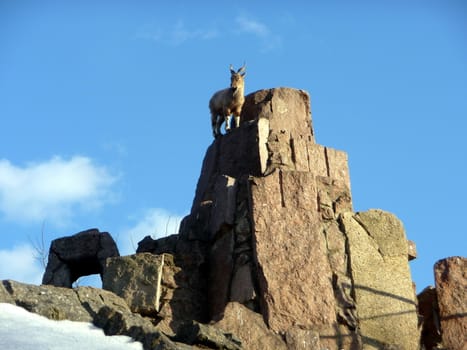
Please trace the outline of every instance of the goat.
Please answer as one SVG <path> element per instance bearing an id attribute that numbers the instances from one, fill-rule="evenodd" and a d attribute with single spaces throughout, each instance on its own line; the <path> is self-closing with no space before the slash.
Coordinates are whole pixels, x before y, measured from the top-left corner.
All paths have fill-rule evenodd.
<path id="1" fill-rule="evenodd" d="M 235 127 L 238 128 L 240 124 L 240 116 L 244 100 L 244 77 L 246 73 L 245 70 L 246 69 L 245 64 L 241 67 L 236 72 L 231 64 L 230 66 L 231 78 L 231 84 L 229 88 L 218 91 L 212 96 L 209 102 L 209 107 L 211 115 L 211 120 L 213 135 L 216 139 L 221 133 L 220 129 L 223 122 L 225 121 L 225 128 L 226 132 L 229 132 L 231 127 L 231 116 L 235 116 Z"/>

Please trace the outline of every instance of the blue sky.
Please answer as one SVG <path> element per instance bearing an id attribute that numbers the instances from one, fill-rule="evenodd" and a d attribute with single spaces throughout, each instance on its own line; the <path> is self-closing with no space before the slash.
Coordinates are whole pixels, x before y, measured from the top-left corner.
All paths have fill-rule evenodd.
<path id="1" fill-rule="evenodd" d="M 0 277 L 36 283 L 41 281 L 42 268 L 34 256 L 43 239 L 46 251 L 52 239 L 94 227 L 113 234 L 123 254 L 130 254 L 144 235 L 162 236 L 176 232 L 179 220 L 189 211 L 206 149 L 212 141 L 207 103 L 213 92 L 229 85 L 228 64 L 239 66 L 247 61 L 246 94 L 264 88 L 287 86 L 306 90 L 311 94 L 313 121 L 317 143 L 348 152 L 354 208 L 357 212 L 376 207 L 396 214 L 403 222 L 409 239 L 416 241 L 419 258 L 410 264 L 418 291 L 433 283 L 432 266 L 439 258 L 467 254 L 466 229 L 463 222 L 467 211 L 467 138 L 467 4 L 463 1 L 292 1 L 288 2 L 216 1 L 142 1 L 5 1 L 0 1 L 0 263 Z"/>

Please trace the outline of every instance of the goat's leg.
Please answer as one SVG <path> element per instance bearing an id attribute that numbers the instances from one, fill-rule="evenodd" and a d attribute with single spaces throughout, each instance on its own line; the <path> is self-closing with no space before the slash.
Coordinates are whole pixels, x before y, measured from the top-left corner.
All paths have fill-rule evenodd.
<path id="1" fill-rule="evenodd" d="M 218 116 L 216 122 L 215 130 L 214 133 L 214 137 L 219 137 L 217 136 L 221 135 L 221 126 L 223 121 L 222 116 Z"/>
<path id="2" fill-rule="evenodd" d="M 235 126 L 237 129 L 240 125 L 240 116 L 235 116 Z"/>
<path id="3" fill-rule="evenodd" d="M 231 128 L 231 115 L 227 115 L 226 117 L 225 115 L 225 128 L 226 132 L 229 132 Z"/>

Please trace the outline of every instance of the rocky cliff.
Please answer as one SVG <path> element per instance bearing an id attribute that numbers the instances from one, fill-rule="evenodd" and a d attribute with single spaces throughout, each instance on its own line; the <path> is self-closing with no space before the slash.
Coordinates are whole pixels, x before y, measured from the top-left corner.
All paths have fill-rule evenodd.
<path id="1" fill-rule="evenodd" d="M 138 244 L 137 255 L 120 257 L 117 249 L 99 246 L 94 256 L 86 255 L 87 270 L 101 273 L 104 290 L 88 288 L 69 289 L 46 286 L 28 286 L 5 280 L 0 287 L 0 301 L 15 303 L 52 318 L 90 320 L 110 334 L 127 334 L 143 342 L 146 349 L 178 349 L 199 348 L 242 349 L 420 349 L 422 327 L 408 262 L 416 256 L 414 243 L 407 240 L 402 223 L 392 214 L 379 210 L 353 213 L 347 153 L 316 144 L 312 124 L 309 95 L 301 90 L 279 88 L 259 91 L 246 97 L 240 127 L 214 140 L 205 155 L 190 214 L 184 218 L 178 234 L 157 240 L 147 237 Z M 440 292 L 428 301 L 423 325 L 424 339 L 436 332 L 441 334 L 431 340 L 433 348 L 443 341 L 451 349 L 461 349 L 465 344 L 465 301 L 465 293 L 452 293 L 453 286 L 465 283 L 465 258 L 457 258 L 456 262 L 442 264 L 436 269 Z M 79 254 L 69 254 L 64 266 L 58 266 L 57 257 L 65 255 L 56 248 L 72 244 L 78 250 L 74 239 L 52 243 L 53 268 L 48 268 L 44 282 L 58 280 L 67 282 L 56 286 L 68 286 L 79 273 Z M 429 321 L 429 315 L 439 303 L 439 318 Z M 65 299 L 69 306 L 68 311 L 60 311 Z M 72 276 L 63 276 L 63 272 L 72 271 Z M 439 300 L 452 300 L 446 306 Z M 53 272 L 60 271 L 59 279 Z"/>

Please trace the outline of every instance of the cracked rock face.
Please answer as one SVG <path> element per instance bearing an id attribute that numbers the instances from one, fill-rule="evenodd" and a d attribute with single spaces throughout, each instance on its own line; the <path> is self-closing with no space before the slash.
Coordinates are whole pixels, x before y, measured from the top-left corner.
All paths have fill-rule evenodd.
<path id="1" fill-rule="evenodd" d="M 465 349 L 467 346 L 467 258 L 463 257 L 455 256 L 438 261 L 434 267 L 438 306 L 439 306 L 439 318 L 441 326 L 442 341 L 444 346 L 450 349 Z"/>
<path id="2" fill-rule="evenodd" d="M 119 252 L 114 240 L 107 232 L 100 232 L 96 229 L 85 230 L 72 236 L 60 238 L 53 241 L 50 246 L 47 266 L 44 274 L 42 283 L 59 287 L 64 287 L 71 288 L 73 283 L 80 277 L 95 274 L 100 274 L 102 279 L 106 258 L 119 256 Z"/>
<path id="3" fill-rule="evenodd" d="M 207 306 L 212 321 L 223 319 L 232 302 L 238 302 L 251 311 L 258 312 L 269 330 L 280 335 L 289 349 L 299 348 L 299 344 L 307 344 L 308 348 L 349 349 L 388 347 L 418 349 L 418 336 L 416 306 L 408 264 L 409 249 L 402 225 L 393 215 L 379 211 L 354 214 L 352 207 L 347 153 L 316 144 L 312 127 L 309 95 L 301 90 L 278 88 L 259 91 L 246 96 L 241 126 L 215 140 L 206 153 L 191 212 L 182 225 L 180 236 L 185 240 L 207 242 L 208 290 Z"/>

